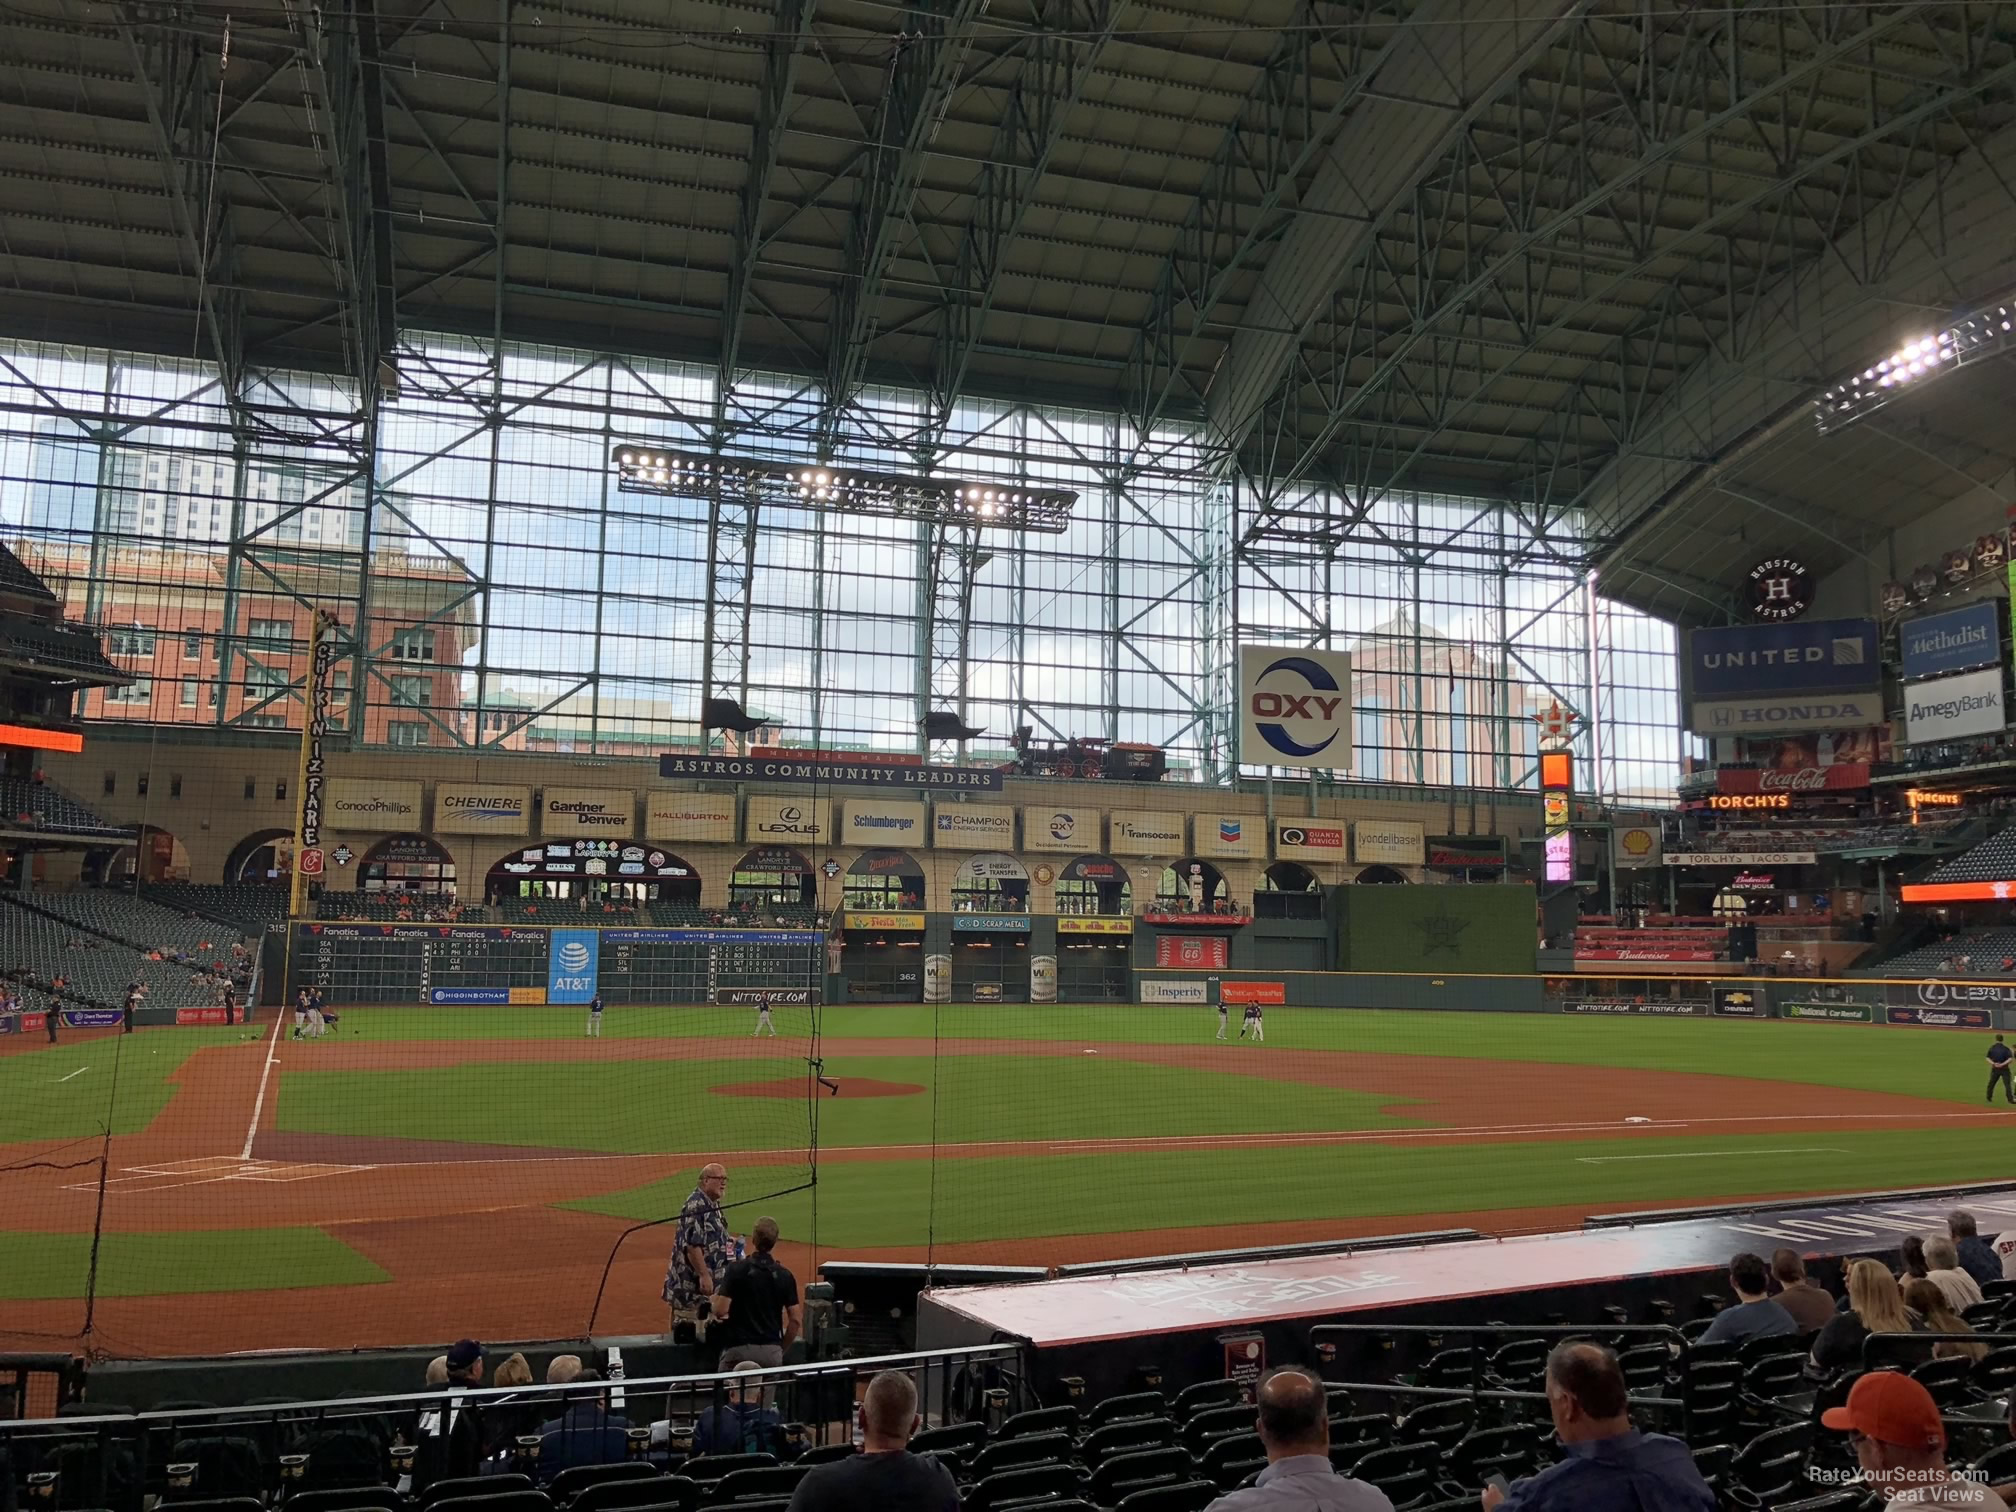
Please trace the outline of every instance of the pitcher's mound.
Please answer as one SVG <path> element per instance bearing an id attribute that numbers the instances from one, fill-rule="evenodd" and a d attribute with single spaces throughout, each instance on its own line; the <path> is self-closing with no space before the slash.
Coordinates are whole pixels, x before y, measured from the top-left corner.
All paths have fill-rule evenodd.
<path id="1" fill-rule="evenodd" d="M 725 1096 L 801 1100 L 807 1095 L 809 1083 L 805 1077 L 717 1086 L 710 1090 Z M 922 1093 L 926 1089 L 917 1085 L 843 1076 L 835 1078 L 840 1084 L 839 1096 L 847 1098 L 903 1097 Z"/>

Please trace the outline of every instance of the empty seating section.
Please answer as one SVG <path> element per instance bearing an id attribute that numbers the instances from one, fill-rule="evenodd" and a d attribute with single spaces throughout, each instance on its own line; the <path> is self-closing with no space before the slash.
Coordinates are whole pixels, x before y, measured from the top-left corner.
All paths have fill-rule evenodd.
<path id="1" fill-rule="evenodd" d="M 191 920 L 181 913 L 129 895 L 94 890 L 74 893 L 35 893 L 0 905 L 0 971 L 35 986 L 46 995 L 60 995 L 81 1005 L 115 1007 L 122 1003 L 128 984 L 138 979 L 147 985 L 149 1007 L 208 1007 L 218 1001 L 219 989 L 215 981 L 201 981 L 219 962 L 243 986 L 250 974 L 250 959 L 235 960 L 231 948 L 238 938 L 230 927 L 210 920 Z M 65 990 L 56 994 L 53 984 L 60 976 Z"/>
<path id="2" fill-rule="evenodd" d="M 1946 939 L 1917 947 L 1881 963 L 1881 974 L 1896 977 L 2002 977 L 2016 975 L 2016 928 L 1986 928 L 1964 931 Z"/>
<path id="3" fill-rule="evenodd" d="M 35 892 L 22 897 L 21 904 L 146 952 L 178 950 L 204 962 L 230 957 L 230 946 L 243 938 L 233 927 L 117 889 L 83 889 L 69 892 Z"/>
<path id="4" fill-rule="evenodd" d="M 458 903 L 454 898 L 440 895 L 349 891 L 336 892 L 326 891 L 314 903 L 314 912 L 318 918 L 386 922 L 433 922 L 478 923 L 489 917 L 487 911 Z M 516 922 L 506 917 L 501 922 Z"/>
<path id="5" fill-rule="evenodd" d="M 1807 826 L 1774 826 L 1769 828 L 1717 830 L 1697 837 L 1675 854 L 1694 852 L 1724 853 L 1831 852 L 1866 850 L 1932 850 L 1953 840 L 1976 821 L 1964 818 L 1946 820 L 1833 827 Z"/>
<path id="6" fill-rule="evenodd" d="M 118 670 L 106 657 L 100 633 L 90 627 L 10 612 L 0 612 L 0 661 L 61 676 L 82 673 L 94 677 L 114 677 Z"/>
<path id="7" fill-rule="evenodd" d="M 163 906 L 183 913 L 194 912 L 213 920 L 238 926 L 242 931 L 253 934 L 285 923 L 289 900 L 285 887 L 258 883 L 200 884 L 182 882 L 149 884 L 142 895 Z"/>
<path id="8" fill-rule="evenodd" d="M 0 778 L 0 819 L 9 828 L 26 828 L 75 834 L 130 838 L 132 830 L 105 821 L 80 802 L 48 784 L 22 778 Z"/>
<path id="9" fill-rule="evenodd" d="M 1999 832 L 1934 869 L 1922 880 L 1933 883 L 2007 880 L 2016 879 L 2016 826 Z"/>

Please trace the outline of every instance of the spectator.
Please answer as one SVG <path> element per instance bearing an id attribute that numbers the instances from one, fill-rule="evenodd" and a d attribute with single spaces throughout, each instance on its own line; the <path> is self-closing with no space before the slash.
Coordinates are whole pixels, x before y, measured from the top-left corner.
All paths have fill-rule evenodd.
<path id="1" fill-rule="evenodd" d="M 450 1394 L 441 1406 L 424 1411 L 419 1424 L 420 1438 L 415 1468 L 416 1482 L 422 1489 L 440 1479 L 477 1475 L 486 1439 L 482 1410 L 459 1393 L 482 1386 L 484 1363 L 481 1345 L 471 1339 L 458 1340 L 443 1358 L 446 1375 L 445 1388 Z"/>
<path id="2" fill-rule="evenodd" d="M 446 1386 L 448 1379 L 448 1367 L 446 1354 L 433 1358 L 425 1368 L 424 1384 L 429 1388 Z"/>
<path id="3" fill-rule="evenodd" d="M 1221 1496 L 1210 1504 L 1211 1512 L 1392 1512 L 1392 1501 L 1375 1486 L 1339 1474 L 1329 1460 L 1328 1403 L 1323 1384 L 1301 1368 L 1287 1367 L 1272 1372 L 1262 1381 L 1258 1394 L 1257 1429 L 1269 1462 L 1252 1485 Z"/>
<path id="4" fill-rule="evenodd" d="M 1954 1210 L 1948 1217 L 1949 1234 L 1955 1243 L 1959 1266 L 1983 1288 L 1992 1281 L 2003 1279 L 2002 1263 L 1990 1245 L 1980 1237 L 1975 1216 L 1967 1210 Z"/>
<path id="5" fill-rule="evenodd" d="M 1928 1267 L 1927 1275 L 1944 1293 L 1952 1310 L 1958 1314 L 1983 1300 L 1981 1289 L 1972 1276 L 1960 1268 L 1956 1246 L 1950 1237 L 1940 1234 L 1926 1237 L 1924 1251 Z"/>
<path id="6" fill-rule="evenodd" d="M 555 1357 L 548 1365 L 545 1377 L 546 1385 L 560 1385 L 569 1383 L 577 1379 L 583 1370 L 583 1362 L 578 1355 L 564 1354 Z"/>
<path id="7" fill-rule="evenodd" d="M 860 1453 L 848 1458 L 812 1467 L 797 1485 L 787 1512 L 884 1512 L 893 1507 L 908 1512 L 958 1512 L 961 1496 L 949 1471 L 937 1460 L 910 1453 L 906 1445 L 920 1424 L 915 1386 L 903 1371 L 884 1371 L 872 1379 L 857 1414 L 862 1440 Z"/>
<path id="8" fill-rule="evenodd" d="M 1826 1428 L 1848 1432 L 1863 1479 L 1891 1503 L 1948 1507 L 1996 1507 L 2000 1499 L 1981 1482 L 1952 1475 L 1945 1463 L 1946 1436 L 1939 1409 L 1925 1386 L 1898 1372 L 1878 1371 L 1865 1374 L 1855 1383 L 1844 1406 L 1825 1410 L 1821 1421 Z"/>
<path id="9" fill-rule="evenodd" d="M 540 1445 L 537 1463 L 540 1480 L 549 1481 L 569 1467 L 623 1462 L 629 1457 L 627 1419 L 609 1412 L 604 1392 L 584 1392 L 569 1395 L 569 1404 L 559 1417 L 546 1421 L 539 1429 Z M 573 1387 L 601 1381 L 598 1371 L 584 1369 L 574 1378 Z"/>
<path id="10" fill-rule="evenodd" d="M 766 1404 L 766 1391 L 758 1384 L 740 1381 L 728 1389 L 728 1398 L 697 1416 L 693 1432 L 694 1453 L 767 1453 L 782 1456 L 783 1430 L 781 1416 Z M 733 1367 L 736 1374 L 745 1374 L 762 1368 L 755 1361 L 745 1361 Z"/>
<path id="11" fill-rule="evenodd" d="M 791 1271 L 776 1262 L 773 1254 L 779 1232 L 774 1218 L 762 1217 L 752 1227 L 753 1254 L 729 1265 L 714 1292 L 712 1329 L 720 1345 L 719 1368 L 726 1370 L 745 1360 L 764 1367 L 778 1367 L 802 1328 L 802 1309 L 797 1282 Z"/>
<path id="12" fill-rule="evenodd" d="M 1931 1280 L 1915 1279 L 1902 1288 L 1902 1298 L 1906 1306 L 1920 1318 L 1928 1332 L 1936 1334 L 1975 1334 L 1966 1322 L 1952 1311 L 1939 1287 Z M 1985 1343 L 1970 1344 L 1951 1340 L 1937 1343 L 1931 1352 L 1935 1358 L 1964 1357 L 1977 1360 L 1985 1356 L 1988 1351 Z"/>
<path id="13" fill-rule="evenodd" d="M 507 1396 L 485 1400 L 485 1456 L 494 1456 L 509 1449 L 521 1435 L 528 1435 L 538 1431 L 542 1406 L 524 1396 Z M 492 1388 L 530 1389 L 535 1383 L 534 1375 L 523 1353 L 513 1353 L 498 1365 L 491 1379 Z"/>
<path id="14" fill-rule="evenodd" d="M 1557 1508 L 1586 1512 L 1714 1512 L 1717 1500 L 1695 1466 L 1687 1446 L 1671 1436 L 1642 1434 L 1630 1424 L 1626 1382 L 1613 1352 L 1595 1344 L 1573 1342 L 1557 1346 L 1548 1357 L 1545 1382 L 1549 1409 L 1567 1457 L 1540 1474 L 1515 1480 L 1506 1494 L 1486 1487 L 1480 1502 L 1485 1512 L 1501 1507 L 1520 1512 Z"/>
<path id="15" fill-rule="evenodd" d="M 1905 1307 L 1895 1279 L 1880 1262 L 1860 1258 L 1850 1263 L 1847 1273 L 1848 1311 L 1839 1313 L 1822 1328 L 1811 1351 L 1811 1368 L 1822 1376 L 1857 1367 L 1861 1362 L 1864 1339 L 1871 1333 L 1907 1333 L 1919 1330 Z"/>
<path id="16" fill-rule="evenodd" d="M 1900 1247 L 1901 1267 L 1895 1274 L 1895 1279 L 1901 1284 L 1911 1279 L 1926 1277 L 1930 1271 L 1925 1256 L 1924 1240 L 1919 1236 L 1911 1234 L 1903 1240 Z"/>
<path id="17" fill-rule="evenodd" d="M 1991 1248 L 1999 1260 L 2003 1279 L 2016 1279 L 2016 1228 L 2000 1233 Z"/>
<path id="18" fill-rule="evenodd" d="M 704 1341 L 716 1281 L 727 1269 L 729 1261 L 729 1235 L 719 1206 L 729 1180 L 724 1167 L 715 1162 L 702 1167 L 696 1187 L 682 1205 L 662 1295 L 670 1309 L 670 1331 L 676 1343 L 683 1325 L 691 1330 L 695 1342 Z"/>
<path id="19" fill-rule="evenodd" d="M 1802 1257 L 1792 1248 L 1780 1248 L 1772 1256 L 1772 1271 L 1781 1288 L 1775 1300 L 1793 1319 L 1801 1334 L 1811 1334 L 1822 1328 L 1838 1314 L 1834 1297 L 1809 1281 Z"/>
<path id="20" fill-rule="evenodd" d="M 1729 1278 L 1738 1303 L 1717 1315 L 1700 1341 L 1705 1344 L 1738 1343 L 1754 1338 L 1778 1337 L 1799 1332 L 1799 1326 L 1786 1308 L 1768 1297 L 1769 1270 L 1761 1256 L 1746 1252 L 1735 1256 L 1730 1263 Z"/>

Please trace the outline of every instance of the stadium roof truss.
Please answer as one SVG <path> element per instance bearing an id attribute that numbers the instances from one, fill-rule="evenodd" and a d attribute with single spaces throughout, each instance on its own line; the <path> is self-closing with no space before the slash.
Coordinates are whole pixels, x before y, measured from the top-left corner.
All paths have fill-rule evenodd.
<path id="1" fill-rule="evenodd" d="M 205 425 L 242 453 L 281 452 L 396 509 L 401 481 L 372 466 L 387 397 L 456 404 L 492 435 L 525 402 L 565 403 L 566 377 L 534 396 L 504 374 L 506 343 L 633 356 L 638 395 L 665 358 L 712 365 L 705 396 L 633 406 L 639 440 L 906 471 L 1019 466 L 1028 428 L 1060 404 L 1114 417 L 1095 444 L 1070 442 L 1128 510 L 1153 523 L 1158 478 L 1196 479 L 1206 522 L 1180 549 L 1203 587 L 1204 724 L 1222 722 L 1243 584 L 1269 580 L 1295 612 L 1283 633 L 1326 634 L 1324 599 L 1365 548 L 1420 562 L 1460 549 L 1461 528 L 1412 533 L 1388 507 L 1399 496 L 1476 499 L 1502 559 L 1601 574 L 1604 594 L 1677 621 L 1723 618 L 1742 565 L 1790 542 L 1823 569 L 1855 560 L 1896 514 L 1979 490 L 2011 465 L 2004 413 L 1984 392 L 1913 395 L 1836 439 L 1810 434 L 1813 391 L 1955 307 L 2008 287 L 2016 205 L 2016 3 L 1674 7 L 1579 0 L 819 0 L 391 0 L 116 3 L 91 12 L 21 0 L 0 67 L 0 333 L 203 360 L 217 375 Z M 918 701 L 959 702 L 977 542 L 952 527 L 928 531 L 924 651 Z M 232 571 L 285 581 L 282 558 L 247 539 Z M 735 598 L 737 552 L 724 545 L 710 600 Z M 1116 607 L 1109 679 L 1129 653 Z"/>

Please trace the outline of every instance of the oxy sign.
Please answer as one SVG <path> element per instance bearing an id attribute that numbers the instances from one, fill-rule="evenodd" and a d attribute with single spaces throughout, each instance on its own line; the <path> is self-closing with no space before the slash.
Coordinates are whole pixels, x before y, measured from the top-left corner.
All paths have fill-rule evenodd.
<path id="1" fill-rule="evenodd" d="M 1247 645 L 1239 649 L 1239 761 L 1249 765 L 1274 765 L 1324 770 L 1348 770 L 1351 765 L 1351 659 L 1347 653 L 1300 648 Z"/>

